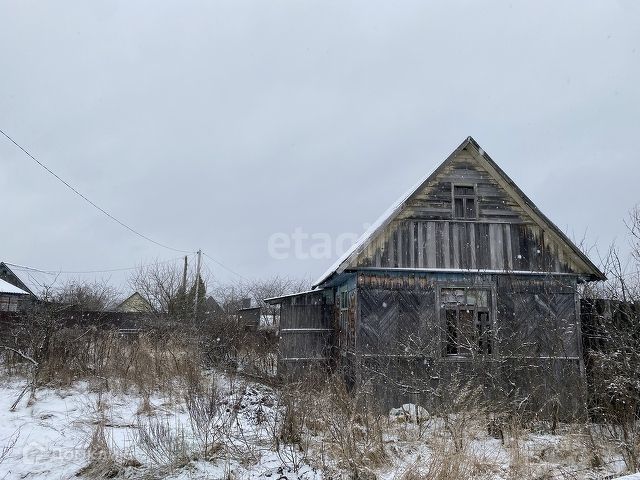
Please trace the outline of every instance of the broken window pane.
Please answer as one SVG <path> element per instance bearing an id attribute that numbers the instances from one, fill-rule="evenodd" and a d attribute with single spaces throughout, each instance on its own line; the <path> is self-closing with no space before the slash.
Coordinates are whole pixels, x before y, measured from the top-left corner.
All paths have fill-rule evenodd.
<path id="1" fill-rule="evenodd" d="M 476 218 L 475 203 L 474 199 L 470 198 L 468 198 L 467 200 L 466 198 L 465 218 L 472 219 Z"/>
<path id="2" fill-rule="evenodd" d="M 461 198 L 455 198 L 455 217 L 458 218 L 464 218 L 464 200 Z"/>

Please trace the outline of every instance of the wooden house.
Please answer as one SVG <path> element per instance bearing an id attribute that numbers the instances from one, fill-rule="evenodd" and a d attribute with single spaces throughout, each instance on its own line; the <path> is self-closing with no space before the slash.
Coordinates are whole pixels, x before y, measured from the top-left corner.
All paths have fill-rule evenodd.
<path id="1" fill-rule="evenodd" d="M 317 366 L 341 369 L 349 383 L 371 386 L 386 406 L 409 401 L 431 402 L 446 388 L 462 388 L 470 379 L 507 400 L 527 399 L 531 405 L 576 411 L 579 395 L 568 395 L 580 389 L 583 373 L 580 324 L 580 284 L 605 279 L 604 275 L 567 236 L 550 221 L 470 136 L 439 166 L 391 207 L 349 250 L 314 283 L 313 290 L 266 300 L 280 306 L 280 370 L 286 374 Z"/>
<path id="2" fill-rule="evenodd" d="M 37 299 L 36 295 L 32 291 L 13 271 L 6 263 L 0 261 L 0 311 L 9 312 L 18 312 L 30 308 Z"/>
<path id="3" fill-rule="evenodd" d="M 35 300 L 37 297 L 33 292 L 15 273 L 5 262 L 0 262 L 0 279 L 5 281 L 12 285 L 29 294 L 30 298 Z"/>
<path id="4" fill-rule="evenodd" d="M 23 307 L 30 298 L 30 293 L 4 280 L 0 279 L 0 312 L 17 312 L 23 309 Z"/>

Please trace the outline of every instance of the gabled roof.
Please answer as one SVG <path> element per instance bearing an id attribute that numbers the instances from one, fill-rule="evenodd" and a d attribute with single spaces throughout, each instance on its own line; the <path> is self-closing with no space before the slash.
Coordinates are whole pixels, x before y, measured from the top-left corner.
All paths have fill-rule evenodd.
<path id="1" fill-rule="evenodd" d="M 21 289 L 1 279 L 0 280 L 0 293 L 10 294 L 29 295 L 31 295 L 26 291 Z"/>
<path id="2" fill-rule="evenodd" d="M 152 307 L 149 303 L 140 293 L 136 291 L 116 307 L 117 311 L 125 312 L 148 313 L 153 311 Z"/>
<path id="3" fill-rule="evenodd" d="M 0 262 L 0 279 L 1 279 L 35 298 L 36 296 L 33 292 L 13 271 L 5 262 Z"/>
<path id="4" fill-rule="evenodd" d="M 490 158 L 473 138 L 469 136 L 433 171 L 415 185 L 402 196 L 370 226 L 367 230 L 354 244 L 350 249 L 346 252 L 326 271 L 314 282 L 313 287 L 317 287 L 323 284 L 336 274 L 344 272 L 377 235 L 398 216 L 408 202 L 439 175 L 458 155 L 461 151 L 467 148 L 477 160 L 484 164 L 486 169 L 498 182 L 503 184 L 511 190 L 516 201 L 532 218 L 543 229 L 550 232 L 569 248 L 582 263 L 591 280 L 606 280 L 605 276 L 589 259 L 554 223 L 549 220 L 495 162 Z"/>

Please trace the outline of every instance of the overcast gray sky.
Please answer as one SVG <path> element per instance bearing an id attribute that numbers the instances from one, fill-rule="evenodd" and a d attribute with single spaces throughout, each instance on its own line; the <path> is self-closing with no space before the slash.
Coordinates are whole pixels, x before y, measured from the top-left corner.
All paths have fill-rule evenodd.
<path id="1" fill-rule="evenodd" d="M 640 160 L 637 144 L 640 126 L 640 1 L 513 2 L 281 1 L 91 1 L 45 2 L 0 0 L 0 128 L 102 207 L 146 235 L 181 250 L 201 249 L 248 279 L 276 274 L 317 277 L 334 259 L 272 259 L 267 242 L 274 232 L 293 233 L 297 227 L 308 233 L 359 233 L 410 186 L 440 163 L 465 137 L 471 134 L 553 221 L 570 235 L 601 247 L 624 236 L 623 217 L 639 200 Z M 136 237 L 77 198 L 5 139 L 0 137 L 2 227 L 0 259 L 49 270 L 96 270 L 118 268 L 180 255 Z M 221 281 L 237 278 L 207 259 L 214 276 Z M 107 275 L 115 285 L 123 282 L 126 272 L 115 272 Z"/>

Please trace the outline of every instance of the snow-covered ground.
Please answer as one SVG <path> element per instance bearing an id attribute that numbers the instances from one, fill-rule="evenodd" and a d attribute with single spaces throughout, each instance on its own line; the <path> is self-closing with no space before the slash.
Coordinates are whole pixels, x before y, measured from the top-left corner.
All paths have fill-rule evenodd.
<path id="1" fill-rule="evenodd" d="M 198 459 L 194 453 L 201 444 L 200 434 L 194 430 L 186 404 L 182 398 L 169 398 L 158 395 L 145 396 L 129 394 L 96 392 L 87 382 L 81 382 L 68 389 L 39 389 L 31 403 L 26 396 L 12 413 L 10 409 L 26 383 L 18 380 L 6 381 L 0 387 L 0 446 L 13 445 L 0 464 L 0 480 L 32 478 L 61 479 L 73 478 L 90 464 L 92 457 L 114 456 L 124 468 L 119 473 L 128 478 L 140 477 L 151 474 L 173 479 L 194 478 L 302 478 L 307 479 L 320 478 L 320 474 L 306 464 L 296 465 L 296 473 L 274 450 L 272 443 L 272 429 L 276 419 L 273 392 L 265 386 L 256 387 L 242 382 L 232 385 L 223 377 L 217 377 L 222 400 L 216 411 L 218 424 L 225 423 L 224 436 L 215 440 L 215 448 L 229 451 L 218 451 L 209 459 Z M 184 465 L 163 464 L 163 455 L 169 459 L 170 452 L 159 452 L 156 458 L 149 454 L 150 446 L 146 445 L 141 431 L 153 432 L 168 427 L 171 442 L 184 448 L 187 460 Z M 103 432 L 107 448 L 90 452 L 97 432 Z"/>
<path id="2" fill-rule="evenodd" d="M 204 401 L 190 407 L 182 394 L 149 395 L 101 392 L 97 385 L 79 381 L 70 388 L 39 389 L 31 401 L 25 396 L 14 411 L 9 410 L 24 387 L 25 379 L 4 380 L 0 385 L 0 479 L 70 479 L 78 475 L 140 478 L 283 479 L 349 478 L 343 465 L 333 457 L 331 443 L 336 437 L 311 430 L 304 438 L 305 451 L 278 441 L 279 427 L 284 408 L 278 405 L 279 393 L 263 385 L 211 373 L 208 378 L 216 387 L 216 395 L 199 394 Z M 591 471 L 588 451 L 581 436 L 570 430 L 558 435 L 523 433 L 520 438 L 503 441 L 490 437 L 481 426 L 468 428 L 462 449 L 454 451 L 442 418 L 431 418 L 419 425 L 415 422 L 416 407 L 408 405 L 394 411 L 384 421 L 384 461 L 371 463 L 370 473 L 381 479 L 433 478 L 434 472 L 447 468 L 454 473 L 447 478 L 476 478 L 495 479 L 520 478 L 602 478 L 624 468 L 622 462 L 610 455 L 606 469 Z M 215 398 L 215 405 L 206 403 L 207 398 Z"/>

